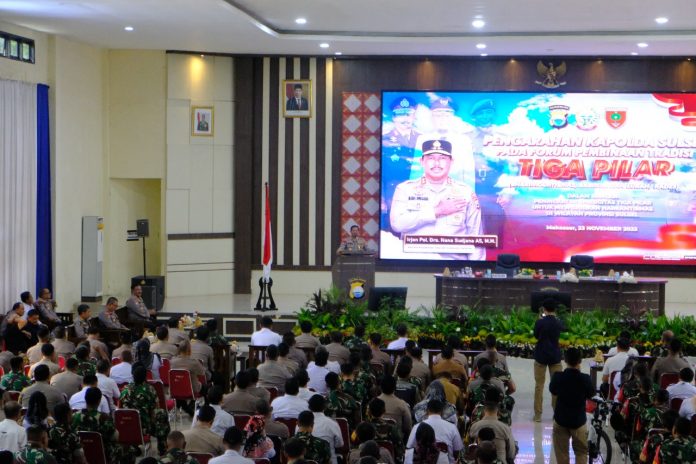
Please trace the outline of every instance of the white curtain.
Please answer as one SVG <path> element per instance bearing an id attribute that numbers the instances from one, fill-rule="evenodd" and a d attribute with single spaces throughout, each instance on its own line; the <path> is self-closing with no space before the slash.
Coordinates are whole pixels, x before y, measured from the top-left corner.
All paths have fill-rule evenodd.
<path id="1" fill-rule="evenodd" d="M 20 293 L 27 290 L 31 291 L 35 287 L 36 249 L 36 180 L 37 136 L 36 132 L 37 110 L 37 94 L 36 85 L 16 81 L 0 80 L 0 314 L 5 314 L 19 298 Z"/>

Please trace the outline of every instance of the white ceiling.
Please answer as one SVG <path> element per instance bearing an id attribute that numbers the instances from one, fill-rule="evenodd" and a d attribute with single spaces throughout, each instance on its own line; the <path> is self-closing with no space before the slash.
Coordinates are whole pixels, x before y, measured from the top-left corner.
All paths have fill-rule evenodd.
<path id="1" fill-rule="evenodd" d="M 45 0 L 0 0 L 0 19 L 41 31 L 69 36 L 80 41 L 108 48 L 143 48 L 227 53 L 332 55 L 339 50 L 345 55 L 478 55 L 483 52 L 492 55 L 580 55 L 599 56 L 640 54 L 654 56 L 696 56 L 696 0 L 556 0 L 291 0 L 99 0 L 95 1 Z M 478 31 L 470 22 L 477 17 L 484 19 L 487 25 Z M 668 23 L 659 26 L 654 20 L 659 16 L 670 18 Z M 307 25 L 297 25 L 294 20 L 300 16 L 307 19 Z M 477 50 L 476 43 L 486 43 L 486 50 Z M 647 42 L 648 48 L 637 48 L 637 42 Z M 329 49 L 318 48 L 321 42 L 330 43 Z M 136 28 L 133 32 L 123 31 L 127 24 Z"/>

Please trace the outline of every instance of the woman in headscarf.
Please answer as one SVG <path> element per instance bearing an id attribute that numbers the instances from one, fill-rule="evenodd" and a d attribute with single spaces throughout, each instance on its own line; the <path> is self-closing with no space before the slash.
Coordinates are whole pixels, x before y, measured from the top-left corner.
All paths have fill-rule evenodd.
<path id="1" fill-rule="evenodd" d="M 134 361 L 137 363 L 141 363 L 146 369 L 152 373 L 152 378 L 155 380 L 160 380 L 159 370 L 162 364 L 159 354 L 150 352 L 150 343 L 147 338 L 143 338 L 138 341 L 135 347 L 135 357 Z"/>
<path id="2" fill-rule="evenodd" d="M 265 429 L 265 418 L 261 415 L 254 415 L 249 420 L 244 428 L 246 436 L 243 455 L 250 458 L 261 458 L 272 459 L 275 455 L 275 450 L 272 440 L 266 436 Z"/>
<path id="3" fill-rule="evenodd" d="M 457 425 L 457 411 L 454 405 L 448 402 L 447 402 L 444 388 L 442 384 L 439 380 L 431 382 L 426 391 L 424 399 L 414 406 L 414 415 L 417 423 L 419 423 L 427 417 L 427 405 L 430 400 L 436 399 L 440 401 L 445 405 L 443 410 L 442 417 L 445 420 Z"/>

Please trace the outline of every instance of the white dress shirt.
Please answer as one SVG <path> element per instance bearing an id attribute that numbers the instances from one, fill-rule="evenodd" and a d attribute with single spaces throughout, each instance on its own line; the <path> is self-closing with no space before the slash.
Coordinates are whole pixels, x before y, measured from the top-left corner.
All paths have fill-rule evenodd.
<path id="1" fill-rule="evenodd" d="M 604 367 L 602 372 L 602 376 L 611 376 L 611 372 L 620 371 L 624 368 L 629 356 L 627 352 L 619 352 L 613 356 L 608 358 L 605 362 Z"/>
<path id="2" fill-rule="evenodd" d="M 213 458 L 209 461 L 209 464 L 254 464 L 254 461 L 248 458 L 244 457 L 234 450 L 227 450 L 224 454 L 218 457 Z"/>
<path id="3" fill-rule="evenodd" d="M 409 340 L 407 337 L 401 337 L 396 340 L 393 341 L 388 344 L 387 349 L 392 350 L 398 350 L 405 349 L 406 342 Z"/>
<path id="4" fill-rule="evenodd" d="M 435 433 L 435 437 L 436 441 L 445 443 L 448 447 L 448 456 L 450 463 L 454 463 L 454 452 L 460 451 L 463 447 L 461 436 L 456 425 L 444 420 L 440 415 L 429 415 L 423 422 L 429 424 L 433 429 Z M 416 432 L 420 424 L 416 424 L 413 428 L 406 444 L 406 448 L 414 448 L 416 444 Z"/>
<path id="5" fill-rule="evenodd" d="M 120 392 L 118 388 L 117 383 L 111 378 L 100 373 L 96 374 L 98 381 L 98 387 L 102 393 L 107 399 L 111 411 L 115 410 L 115 406 L 114 401 L 120 399 Z"/>
<path id="6" fill-rule="evenodd" d="M 413 448 L 406 450 L 404 461 L 404 464 L 413 464 L 413 460 L 414 450 Z M 447 454 L 441 451 L 438 456 L 437 460 L 434 464 L 449 464 L 449 460 Z"/>
<path id="7" fill-rule="evenodd" d="M 309 377 L 308 388 L 312 388 L 316 393 L 324 395 L 328 392 L 328 388 L 325 381 L 325 378 L 328 373 L 331 372 L 326 366 L 317 366 L 313 360 L 308 366 L 307 371 Z"/>
<path id="8" fill-rule="evenodd" d="M 114 380 L 118 384 L 129 383 L 133 381 L 132 372 L 132 366 L 130 363 L 122 362 L 111 368 L 110 373 L 110 378 Z"/>
<path id="9" fill-rule="evenodd" d="M 14 453 L 19 452 L 27 444 L 27 440 L 25 428 L 20 425 L 19 423 L 14 420 L 8 419 L 4 419 L 0 424 L 0 449 L 8 450 Z"/>
<path id="10" fill-rule="evenodd" d="M 331 451 L 331 460 L 332 464 L 337 464 L 337 459 L 335 449 L 343 446 L 344 444 L 339 425 L 332 419 L 328 417 L 323 413 L 314 412 L 314 425 L 312 435 L 325 440 L 329 443 Z"/>
<path id="11" fill-rule="evenodd" d="M 257 331 L 252 334 L 251 338 L 250 345 L 259 346 L 279 345 L 282 341 L 282 337 L 277 333 L 269 329 L 264 327 Z"/>
<path id="12" fill-rule="evenodd" d="M 299 392 L 297 396 L 302 399 L 308 402 L 309 400 L 313 395 L 317 394 L 317 392 L 310 391 L 309 388 L 306 388 L 300 387 Z"/>
<path id="13" fill-rule="evenodd" d="M 308 402 L 297 395 L 291 395 L 285 394 L 274 399 L 271 404 L 273 410 L 272 415 L 273 419 L 282 418 L 297 418 L 302 411 L 309 410 Z"/>
<path id="14" fill-rule="evenodd" d="M 669 386 L 665 389 L 668 391 L 670 400 L 674 398 L 680 398 L 685 400 L 692 397 L 696 396 L 696 386 L 690 383 L 684 381 L 680 381 L 677 383 Z"/>
<path id="15" fill-rule="evenodd" d="M 29 305 L 25 303 L 22 303 L 22 304 L 24 308 L 24 312 L 22 316 L 20 317 L 21 319 L 26 321 L 28 316 L 28 312 L 33 309 L 34 309 L 34 306 L 33 305 Z"/>
<path id="16" fill-rule="evenodd" d="M 76 410 L 81 410 L 87 408 L 86 404 L 85 397 L 87 387 L 83 387 L 83 389 L 75 394 L 70 398 L 69 403 L 71 409 Z M 103 395 L 99 406 L 98 411 L 106 414 L 110 414 L 109 404 L 105 396 Z"/>
<path id="17" fill-rule="evenodd" d="M 694 398 L 688 398 L 683 401 L 679 410 L 679 416 L 689 419 L 696 413 L 694 406 Z"/>
<path id="18" fill-rule="evenodd" d="M 634 347 L 630 347 L 627 353 L 629 357 L 638 357 L 639 353 Z M 616 355 L 618 351 L 617 347 L 611 347 L 608 352 L 607 355 L 611 357 L 612 356 Z"/>
<path id="19" fill-rule="evenodd" d="M 214 420 L 210 430 L 219 436 L 224 437 L 225 431 L 230 427 L 235 425 L 234 417 L 230 414 L 222 409 L 221 405 L 217 405 L 209 404 L 216 412 Z M 197 411 L 192 421 L 191 428 L 193 428 L 196 426 L 197 422 L 198 411 Z"/>

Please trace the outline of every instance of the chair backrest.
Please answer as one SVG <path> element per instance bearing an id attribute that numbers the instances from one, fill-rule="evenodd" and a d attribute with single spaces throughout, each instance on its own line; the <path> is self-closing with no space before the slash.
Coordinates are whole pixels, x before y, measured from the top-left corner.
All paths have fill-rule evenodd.
<path id="1" fill-rule="evenodd" d="M 21 392 L 17 391 L 7 391 L 5 394 L 9 400 L 14 401 L 19 401 L 19 398 L 21 394 Z"/>
<path id="2" fill-rule="evenodd" d="M 249 368 L 256 367 L 261 363 L 265 362 L 267 346 L 249 345 L 248 347 L 249 351 L 248 366 Z"/>
<path id="3" fill-rule="evenodd" d="M 370 365 L 370 369 L 374 376 L 378 379 L 382 378 L 384 375 L 384 365 L 380 362 L 371 362 Z"/>
<path id="4" fill-rule="evenodd" d="M 64 357 L 62 356 L 58 356 L 58 364 L 60 369 L 63 370 L 64 370 L 66 365 L 66 361 Z M 0 374 L 0 378 L 2 375 L 4 374 Z"/>
<path id="5" fill-rule="evenodd" d="M 287 426 L 289 433 L 290 437 L 294 436 L 295 430 L 297 426 L 297 422 L 298 422 L 297 418 L 284 418 L 280 417 L 275 419 L 278 422 L 282 423 Z"/>
<path id="6" fill-rule="evenodd" d="M 346 418 L 336 418 L 335 420 L 339 426 L 341 433 L 343 441 L 343 446 L 335 450 L 337 455 L 342 455 L 344 458 L 344 462 L 347 462 L 347 457 L 350 451 L 350 433 L 348 421 Z"/>
<path id="7" fill-rule="evenodd" d="M 511 277 L 519 270 L 520 266 L 520 259 L 519 255 L 515 254 L 501 254 L 497 256 L 495 268 L 495 273 L 500 274 L 506 274 Z"/>
<path id="8" fill-rule="evenodd" d="M 195 396 L 193 391 L 193 387 L 191 378 L 191 374 L 188 370 L 182 369 L 171 369 L 169 377 L 170 394 L 171 398 L 181 400 L 195 400 Z"/>
<path id="9" fill-rule="evenodd" d="M 271 402 L 280 395 L 279 394 L 278 388 L 274 387 L 265 387 L 268 392 L 269 392 L 270 396 L 269 402 Z"/>
<path id="10" fill-rule="evenodd" d="M 115 427 L 118 432 L 118 442 L 123 445 L 139 446 L 144 445 L 143 434 L 139 411 L 135 409 L 116 409 L 114 412 L 114 423 Z"/>
<path id="11" fill-rule="evenodd" d="M 416 394 L 416 389 L 395 389 L 394 395 L 406 402 L 409 406 L 409 407 L 413 408 L 415 404 Z"/>
<path id="12" fill-rule="evenodd" d="M 300 349 L 304 352 L 308 363 L 315 360 L 315 348 L 305 347 L 301 347 L 303 348 L 298 348 Z"/>
<path id="13" fill-rule="evenodd" d="M 78 433 L 81 445 L 85 455 L 86 461 L 91 464 L 107 464 L 105 450 L 102 438 L 100 433 L 96 432 L 79 431 Z"/>
<path id="14" fill-rule="evenodd" d="M 276 435 L 271 434 L 267 434 L 267 436 L 273 443 L 275 452 L 275 456 L 271 460 L 271 464 L 278 464 L 285 463 L 286 461 L 284 453 L 283 439 Z"/>
<path id="15" fill-rule="evenodd" d="M 154 389 L 157 394 L 158 400 L 158 408 L 163 409 L 161 410 L 167 411 L 166 397 L 163 382 L 159 380 L 147 380 L 147 383 L 151 385 Z"/>
<path id="16" fill-rule="evenodd" d="M 391 454 L 392 458 L 395 458 L 394 449 L 394 445 L 393 443 L 389 441 L 380 440 L 376 442 L 380 447 L 385 448 Z"/>
<path id="17" fill-rule="evenodd" d="M 692 437 L 696 437 L 696 415 L 693 415 L 691 418 L 691 435 Z"/>
<path id="18" fill-rule="evenodd" d="M 589 255 L 573 255 L 570 259 L 570 266 L 577 270 L 590 270 L 594 269 L 594 260 L 593 256 Z"/>
<path id="19" fill-rule="evenodd" d="M 162 359 L 162 364 L 159 369 L 160 378 L 165 386 L 169 386 L 169 373 L 171 369 L 171 364 L 169 359 L 163 358 Z"/>
<path id="20" fill-rule="evenodd" d="M 440 451 L 445 453 L 449 453 L 449 449 L 447 444 L 439 441 L 435 443 L 436 448 Z"/>
<path id="21" fill-rule="evenodd" d="M 672 398 L 669 403 L 670 409 L 674 411 L 679 412 L 681 406 L 684 400 L 685 399 L 679 398 Z"/>
<path id="22" fill-rule="evenodd" d="M 660 379 L 660 389 L 666 389 L 670 385 L 675 384 L 679 382 L 679 372 L 667 372 L 661 374 Z"/>
<path id="23" fill-rule="evenodd" d="M 117 365 L 121 363 L 122 361 L 120 357 L 114 357 L 111 359 L 112 367 Z"/>
<path id="24" fill-rule="evenodd" d="M 254 458 L 253 460 L 255 464 L 271 464 L 269 459 L 265 458 Z"/>
<path id="25" fill-rule="evenodd" d="M 240 414 L 234 414 L 233 417 L 235 422 L 235 426 L 242 431 L 250 419 L 250 415 Z"/>
<path id="26" fill-rule="evenodd" d="M 212 454 L 208 453 L 200 453 L 188 452 L 187 455 L 192 458 L 196 460 L 199 464 L 208 464 L 209 461 L 214 457 Z"/>
<path id="27" fill-rule="evenodd" d="M 148 369 L 146 372 L 146 380 L 152 380 L 154 379 L 152 371 Z"/>
<path id="28" fill-rule="evenodd" d="M 609 386 L 609 394 L 608 398 L 609 400 L 613 400 L 617 392 L 614 386 L 614 379 L 616 375 L 620 375 L 622 371 L 614 371 L 610 373 Z"/>
<path id="29" fill-rule="evenodd" d="M 24 375 L 29 376 L 30 370 L 31 369 L 31 365 L 25 365 L 24 368 Z"/>

